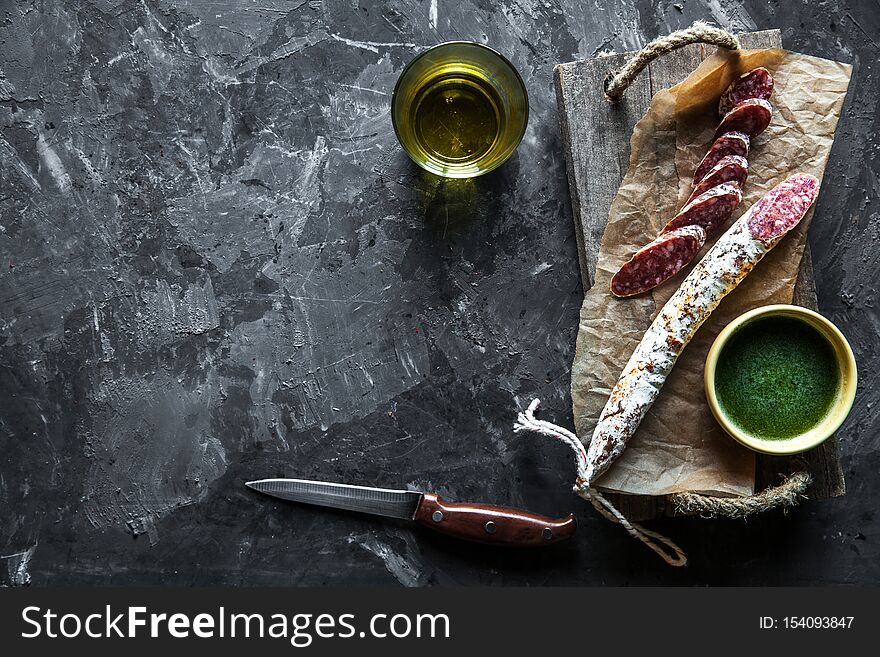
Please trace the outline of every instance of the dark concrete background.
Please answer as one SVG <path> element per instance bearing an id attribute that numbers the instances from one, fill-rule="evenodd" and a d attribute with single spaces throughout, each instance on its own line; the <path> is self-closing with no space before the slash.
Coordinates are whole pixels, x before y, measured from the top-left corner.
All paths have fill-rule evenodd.
<path id="1" fill-rule="evenodd" d="M 876 406 L 878 399 L 878 54 L 880 16 L 875 2 L 643 1 L 312 0 L 3 2 L 0 20 L 0 584 L 554 584 L 811 584 L 880 582 L 880 533 L 874 511 L 880 488 Z M 745 523 L 678 519 L 655 523 L 688 549 L 691 567 L 674 571 L 570 493 L 574 467 L 564 447 L 510 431 L 517 410 L 539 395 L 547 418 L 571 425 L 569 377 L 581 290 L 551 76 L 554 63 L 632 48 L 697 19 L 708 19 L 734 31 L 781 28 L 787 48 L 853 63 L 855 74 L 811 233 L 822 311 L 842 327 L 858 353 L 862 377 L 856 409 L 840 434 L 849 494 Z M 523 73 L 531 96 L 531 123 L 516 157 L 490 176 L 455 186 L 419 173 L 396 145 L 389 119 L 390 92 L 403 65 L 421 48 L 450 38 L 483 41 L 503 51 Z M 285 475 L 435 490 L 452 499 L 511 504 L 550 514 L 578 513 L 580 527 L 575 541 L 536 553 L 507 552 L 463 544 L 395 523 L 271 502 L 243 489 L 247 478 Z"/>

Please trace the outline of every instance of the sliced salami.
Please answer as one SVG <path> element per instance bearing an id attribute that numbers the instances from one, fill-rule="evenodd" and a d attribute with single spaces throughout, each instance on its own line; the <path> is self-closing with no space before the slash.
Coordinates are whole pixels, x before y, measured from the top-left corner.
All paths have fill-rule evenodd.
<path id="1" fill-rule="evenodd" d="M 717 163 L 695 187 L 688 200 L 688 204 L 708 190 L 722 183 L 730 183 L 738 185 L 742 189 L 748 176 L 748 161 L 740 156 L 726 156 Z"/>
<path id="2" fill-rule="evenodd" d="M 715 133 L 714 139 L 730 131 L 742 132 L 753 138 L 762 133 L 768 126 L 772 118 L 772 107 L 768 101 L 758 98 L 752 98 L 740 102 L 731 109 L 722 119 Z"/>
<path id="3" fill-rule="evenodd" d="M 685 226 L 700 226 L 708 236 L 714 233 L 722 227 L 732 215 L 742 198 L 742 193 L 739 185 L 730 183 L 723 183 L 709 189 L 695 198 L 684 206 L 675 217 L 669 221 L 663 229 L 661 233 L 667 233 L 681 228 Z"/>
<path id="4" fill-rule="evenodd" d="M 803 217 L 818 195 L 819 181 L 811 175 L 796 174 L 773 189 L 730 227 L 693 269 L 657 315 L 633 353 L 615 385 L 601 414 L 589 445 L 584 485 L 592 486 L 622 452 L 660 392 L 679 355 L 720 302 Z"/>
<path id="5" fill-rule="evenodd" d="M 740 102 L 750 99 L 759 99 L 768 100 L 772 94 L 774 83 L 772 76 L 767 69 L 761 67 L 751 70 L 732 82 L 721 96 L 719 103 L 719 115 L 723 117 Z"/>
<path id="6" fill-rule="evenodd" d="M 720 136 L 715 140 L 707 153 L 696 168 L 692 182 L 696 186 L 721 159 L 728 156 L 736 156 L 747 157 L 750 146 L 750 139 L 745 133 L 732 131 Z"/>
<path id="7" fill-rule="evenodd" d="M 615 296 L 624 297 L 640 294 L 654 288 L 681 270 L 699 251 L 705 242 L 706 233 L 700 226 L 685 226 L 681 228 L 661 234 L 658 238 L 634 254 L 632 258 L 621 267 L 611 280 L 611 291 Z"/>

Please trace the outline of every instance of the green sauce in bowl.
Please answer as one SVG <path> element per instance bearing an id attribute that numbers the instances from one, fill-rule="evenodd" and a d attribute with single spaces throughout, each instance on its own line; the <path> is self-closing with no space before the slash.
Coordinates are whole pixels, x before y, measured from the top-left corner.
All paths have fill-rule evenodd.
<path id="1" fill-rule="evenodd" d="M 840 388 L 840 375 L 833 347 L 819 331 L 805 322 L 791 317 L 772 315 L 749 322 L 734 333 L 719 355 L 715 371 L 715 388 L 719 406 L 732 423 L 745 433 L 767 440 L 785 440 L 801 435 L 819 424 L 833 407 Z"/>

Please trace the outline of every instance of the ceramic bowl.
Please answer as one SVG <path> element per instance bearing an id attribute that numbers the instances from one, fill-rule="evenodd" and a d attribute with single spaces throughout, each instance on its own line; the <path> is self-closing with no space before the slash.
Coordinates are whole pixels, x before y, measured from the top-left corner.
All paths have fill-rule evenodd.
<path id="1" fill-rule="evenodd" d="M 707 356 L 704 371 L 704 389 L 711 411 L 726 433 L 745 446 L 762 453 L 776 455 L 786 455 L 800 453 L 814 448 L 830 437 L 841 425 L 852 408 L 857 384 L 857 367 L 851 347 L 839 329 L 825 317 L 804 307 L 780 304 L 760 307 L 742 314 L 725 327 L 716 338 Z M 773 316 L 782 316 L 803 321 L 818 331 L 829 343 L 833 350 L 839 374 L 839 385 L 836 397 L 828 413 L 818 424 L 804 433 L 788 439 L 772 440 L 751 435 L 732 422 L 720 405 L 716 394 L 715 377 L 717 362 L 724 347 L 736 333 L 751 322 Z"/>

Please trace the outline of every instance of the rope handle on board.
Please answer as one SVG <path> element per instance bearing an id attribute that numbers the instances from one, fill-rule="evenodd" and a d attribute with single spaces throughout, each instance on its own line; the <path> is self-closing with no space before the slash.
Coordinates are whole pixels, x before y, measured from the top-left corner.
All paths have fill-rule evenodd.
<path id="1" fill-rule="evenodd" d="M 670 539 L 629 520 L 606 498 L 596 489 L 585 486 L 587 454 L 584 446 L 574 433 L 562 427 L 536 418 L 535 413 L 540 405 L 540 399 L 534 399 L 525 411 L 518 414 L 514 427 L 514 432 L 528 431 L 555 438 L 569 446 L 575 452 L 578 476 L 573 490 L 580 496 L 591 503 L 597 511 L 607 519 L 621 525 L 630 535 L 639 540 L 656 553 L 669 565 L 677 567 L 686 565 L 687 559 L 683 550 Z M 743 518 L 776 508 L 790 508 L 798 503 L 811 480 L 811 476 L 806 472 L 797 472 L 786 478 L 779 486 L 769 488 L 755 495 L 733 498 L 723 498 L 687 492 L 672 494 L 667 497 L 675 506 L 676 511 L 683 514 L 697 514 L 706 518 L 718 517 Z"/>
<path id="2" fill-rule="evenodd" d="M 617 72 L 610 72 L 604 81 L 605 93 L 609 101 L 614 102 L 620 99 L 627 88 L 639 73 L 652 61 L 662 55 L 687 45 L 695 43 L 705 43 L 737 51 L 741 46 L 736 36 L 722 29 L 713 26 L 701 21 L 697 21 L 690 27 L 656 39 L 645 46 Z"/>

